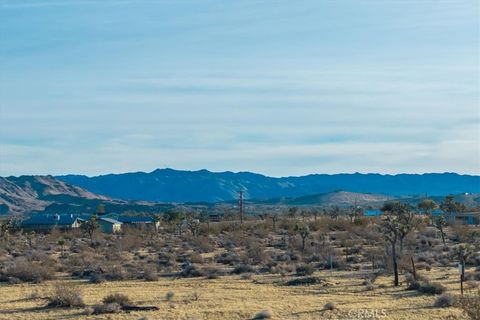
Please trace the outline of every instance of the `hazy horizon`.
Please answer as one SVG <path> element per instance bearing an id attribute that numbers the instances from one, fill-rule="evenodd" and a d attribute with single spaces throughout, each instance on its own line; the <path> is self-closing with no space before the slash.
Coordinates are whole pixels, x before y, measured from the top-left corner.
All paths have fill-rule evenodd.
<path id="1" fill-rule="evenodd" d="M 480 4 L 476 0 L 448 1 L 251 1 L 231 2 L 217 1 L 37 0 L 3 0 L 0 5 L 0 120 L 0 176 L 31 174 L 84 174 L 92 176 L 114 172 L 151 171 L 160 166 L 196 170 L 203 168 L 214 171 L 249 171 L 271 176 L 297 176 L 314 173 L 369 172 L 385 174 L 439 172 L 480 175 L 480 48 Z"/>
<path id="2" fill-rule="evenodd" d="M 110 175 L 116 175 L 136 173 L 144 173 L 149 174 L 159 170 L 168 170 L 181 171 L 196 172 L 205 170 L 214 173 L 222 173 L 229 172 L 237 174 L 238 173 L 249 173 L 262 175 L 268 177 L 276 178 L 297 177 L 312 175 L 333 175 L 350 174 L 373 175 L 391 176 L 402 175 L 418 175 L 441 174 L 456 174 L 466 176 L 480 176 L 480 174 L 473 174 L 453 172 L 449 171 L 441 172 L 406 172 L 390 173 L 368 172 L 336 172 L 332 173 L 314 172 L 308 173 L 301 175 L 294 175 L 290 174 L 282 175 L 271 175 L 255 171 L 239 170 L 241 171 L 225 170 L 220 171 L 216 170 L 211 170 L 207 168 L 187 169 L 167 167 L 157 168 L 149 170 L 136 170 L 120 172 L 106 172 L 92 175 L 73 172 L 54 174 L 40 174 L 32 173 L 28 174 L 1 176 L 4 177 L 33 176 L 40 175 L 47 175 L 56 177 L 61 176 L 75 175 L 81 176 L 94 177 Z"/>

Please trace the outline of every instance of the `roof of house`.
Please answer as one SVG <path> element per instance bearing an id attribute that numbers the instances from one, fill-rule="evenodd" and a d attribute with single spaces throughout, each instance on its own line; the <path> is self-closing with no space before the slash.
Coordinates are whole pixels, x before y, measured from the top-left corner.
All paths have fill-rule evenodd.
<path id="1" fill-rule="evenodd" d="M 23 226 L 34 225 L 72 225 L 77 219 L 77 217 L 72 215 L 35 215 L 26 220 L 22 221 L 21 225 Z"/>
<path id="2" fill-rule="evenodd" d="M 382 211 L 378 209 L 372 209 L 370 210 L 365 210 L 364 212 L 364 216 L 374 216 L 381 215 L 382 213 Z"/>
<path id="3" fill-rule="evenodd" d="M 116 221 L 117 220 L 124 223 L 153 223 L 154 221 L 155 220 L 151 217 L 141 216 L 120 216 L 116 217 Z"/>
<path id="4" fill-rule="evenodd" d="M 115 224 L 121 224 L 123 223 L 119 221 L 114 219 L 105 217 L 103 217 L 99 218 L 100 221 L 104 221 L 108 223 Z"/>

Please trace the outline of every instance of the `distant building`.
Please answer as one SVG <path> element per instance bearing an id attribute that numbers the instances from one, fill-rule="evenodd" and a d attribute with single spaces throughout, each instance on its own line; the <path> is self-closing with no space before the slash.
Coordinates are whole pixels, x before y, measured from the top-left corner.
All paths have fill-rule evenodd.
<path id="1" fill-rule="evenodd" d="M 462 224 L 469 225 L 479 225 L 480 223 L 480 212 L 465 212 L 463 213 L 457 213 L 455 217 L 455 222 Z"/>
<path id="2" fill-rule="evenodd" d="M 111 218 L 101 217 L 98 220 L 99 225 L 102 232 L 111 234 L 116 233 L 118 233 L 122 231 L 122 222 L 119 221 Z"/>
<path id="3" fill-rule="evenodd" d="M 38 214 L 31 217 L 25 220 L 20 223 L 20 228 L 26 231 L 34 231 L 41 232 L 50 231 L 54 229 L 63 230 L 68 230 L 75 229 L 80 227 L 80 222 L 77 216 L 71 215 L 61 215 L 57 214 L 49 215 Z"/>
<path id="4" fill-rule="evenodd" d="M 369 209 L 371 210 L 366 210 L 364 211 L 363 216 L 369 217 L 370 216 L 378 216 L 382 215 L 382 211 L 379 209 Z"/>
<path id="5" fill-rule="evenodd" d="M 221 216 L 217 214 L 210 214 L 209 217 L 209 221 L 212 222 L 217 222 L 221 221 Z"/>
<path id="6" fill-rule="evenodd" d="M 119 216 L 115 217 L 115 219 L 123 224 L 124 227 L 127 226 L 146 229 L 150 228 L 155 230 L 159 228 L 159 222 L 154 219 L 153 217 L 141 216 Z"/>

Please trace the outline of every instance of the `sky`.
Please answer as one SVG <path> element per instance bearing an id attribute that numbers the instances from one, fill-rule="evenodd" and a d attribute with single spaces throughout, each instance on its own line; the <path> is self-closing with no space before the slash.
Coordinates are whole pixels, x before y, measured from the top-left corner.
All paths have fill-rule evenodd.
<path id="1" fill-rule="evenodd" d="M 240 1 L 220 0 L 0 0 L 0 175 L 45 174 L 82 174 L 91 175 L 151 170 L 168 167 L 188 170 L 207 169 L 214 171 L 251 171 L 274 176 L 302 175 L 314 173 L 369 172 L 390 173 L 457 172 L 467 174 L 480 174 L 480 61 L 479 0 L 407 0 L 244 0 Z"/>

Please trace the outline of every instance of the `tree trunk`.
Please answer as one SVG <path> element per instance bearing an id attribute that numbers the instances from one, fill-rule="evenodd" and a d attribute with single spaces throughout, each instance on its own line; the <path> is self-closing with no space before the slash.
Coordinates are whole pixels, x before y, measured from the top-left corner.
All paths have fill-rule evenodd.
<path id="1" fill-rule="evenodd" d="M 345 264 L 347 267 L 348 263 L 348 246 L 345 246 L 345 257 L 346 259 Z"/>
<path id="2" fill-rule="evenodd" d="M 399 280 L 398 269 L 396 251 L 396 242 L 392 242 L 392 255 L 394 274 L 394 286 L 399 286 Z"/>
<path id="3" fill-rule="evenodd" d="M 439 229 L 441 230 L 440 231 L 442 239 L 443 245 L 446 246 L 445 235 L 443 231 L 443 227 Z"/>
<path id="4" fill-rule="evenodd" d="M 416 269 L 413 257 L 411 257 L 412 269 L 414 280 L 417 281 Z"/>

